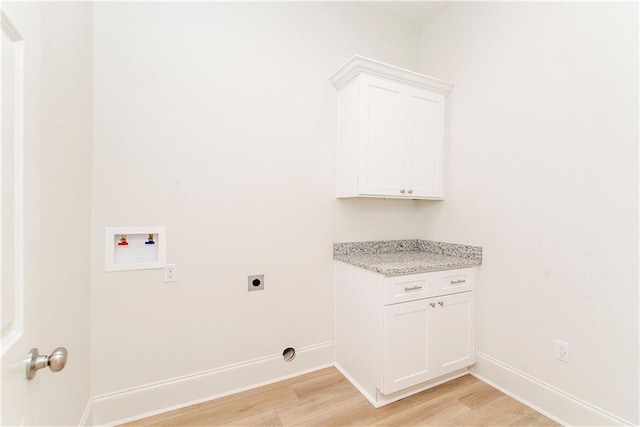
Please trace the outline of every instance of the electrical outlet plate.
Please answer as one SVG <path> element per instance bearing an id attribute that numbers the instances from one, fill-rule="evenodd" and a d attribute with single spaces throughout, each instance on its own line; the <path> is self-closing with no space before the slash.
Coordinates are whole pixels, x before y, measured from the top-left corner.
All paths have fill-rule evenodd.
<path id="1" fill-rule="evenodd" d="M 164 281 L 167 282 L 176 282 L 177 280 L 177 264 L 166 264 L 164 270 Z"/>
<path id="2" fill-rule="evenodd" d="M 555 344 L 555 358 L 566 363 L 569 363 L 569 344 L 565 342 L 556 339 Z"/>
<path id="3" fill-rule="evenodd" d="M 264 290 L 264 276 L 263 274 L 261 275 L 252 275 L 248 276 L 248 291 L 251 291 Z"/>

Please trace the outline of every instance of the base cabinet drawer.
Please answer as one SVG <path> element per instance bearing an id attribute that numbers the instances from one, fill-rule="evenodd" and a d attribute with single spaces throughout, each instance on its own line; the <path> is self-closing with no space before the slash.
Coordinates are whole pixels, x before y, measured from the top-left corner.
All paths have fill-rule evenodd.
<path id="1" fill-rule="evenodd" d="M 423 274 L 389 277 L 384 279 L 384 305 L 394 304 L 402 302 L 407 302 L 430 297 L 434 295 L 434 285 L 435 273 L 423 273 Z"/>
<path id="2" fill-rule="evenodd" d="M 435 284 L 435 292 L 438 294 L 445 294 L 463 292 L 469 291 L 475 289 L 475 282 L 476 270 L 473 268 L 467 268 L 463 269 L 436 272 L 434 280 Z"/>

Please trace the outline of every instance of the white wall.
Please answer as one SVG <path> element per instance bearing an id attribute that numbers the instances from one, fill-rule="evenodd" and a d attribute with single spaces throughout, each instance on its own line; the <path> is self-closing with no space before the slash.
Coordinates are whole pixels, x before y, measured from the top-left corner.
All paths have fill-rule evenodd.
<path id="1" fill-rule="evenodd" d="M 332 3 L 191 3 L 100 3 L 94 5 L 94 112 L 92 263 L 92 394 L 108 400 L 105 394 L 282 353 L 285 347 L 305 348 L 333 341 L 333 241 L 414 238 L 424 222 L 419 203 L 378 200 L 335 200 L 335 169 L 338 98 L 328 78 L 355 53 L 415 70 L 418 64 L 419 26 L 406 24 L 358 4 Z M 103 242 L 104 226 L 166 225 L 169 239 L 167 260 L 178 265 L 178 283 L 164 284 L 162 270 L 104 273 Z M 266 291 L 247 293 L 247 275 L 265 273 Z M 287 367 L 289 373 L 297 370 L 295 362 Z"/>
<path id="2" fill-rule="evenodd" d="M 484 252 L 478 301 L 480 372 L 502 386 L 513 387 L 496 373 L 513 368 L 528 376 L 531 389 L 521 388 L 522 396 L 558 417 L 577 425 L 594 422 L 545 402 L 533 389 L 544 383 L 554 388 L 558 399 L 580 400 L 629 423 L 638 424 L 638 69 L 638 12 L 636 3 L 452 3 L 422 27 L 421 70 L 457 84 L 449 98 L 447 201 L 427 206 L 422 236 L 430 239 L 482 245 Z M 554 360 L 554 339 L 570 342 L 570 364 Z"/>
<path id="3" fill-rule="evenodd" d="M 90 296 L 90 261 L 88 249 L 90 244 L 91 172 L 91 3 L 58 3 L 54 4 L 5 2 L 2 7 L 24 37 L 25 58 L 25 213 L 27 310 L 38 310 L 40 323 L 25 325 L 36 339 L 26 344 L 38 347 L 42 354 L 49 354 L 55 347 L 64 346 L 70 351 L 67 366 L 60 373 L 42 372 L 26 386 L 30 391 L 37 390 L 40 398 L 29 403 L 41 425 L 77 425 L 89 399 L 90 385 Z"/>

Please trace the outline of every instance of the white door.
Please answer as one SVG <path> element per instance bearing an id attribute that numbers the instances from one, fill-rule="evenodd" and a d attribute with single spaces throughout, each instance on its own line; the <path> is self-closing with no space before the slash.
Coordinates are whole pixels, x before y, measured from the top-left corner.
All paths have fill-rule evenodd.
<path id="1" fill-rule="evenodd" d="M 0 121 L 1 136 L 0 151 L 0 270 L 1 332 L 0 339 L 2 359 L 1 370 L 0 421 L 2 425 L 38 425 L 43 421 L 41 412 L 43 400 L 39 399 L 41 382 L 39 378 L 34 381 L 36 368 L 62 369 L 66 362 L 66 350 L 62 349 L 52 358 L 38 354 L 36 347 L 42 341 L 41 328 L 42 323 L 40 300 L 41 290 L 39 276 L 39 239 L 38 180 L 38 157 L 33 155 L 40 142 L 40 105 L 37 88 L 41 80 L 41 69 L 33 61 L 40 58 L 40 6 L 24 6 L 13 3 L 10 7 L 4 3 L 0 23 L 2 60 L 0 79 L 1 116 Z M 57 386 L 55 397 L 49 392 L 47 402 L 54 404 L 68 398 L 69 391 Z M 11 15 L 30 30 L 27 43 L 11 20 Z M 7 6 L 11 11 L 9 17 L 6 11 Z M 28 355 L 33 355 L 31 366 Z M 28 366 L 33 368 L 29 373 Z"/>
<path id="2" fill-rule="evenodd" d="M 425 299 L 387 306 L 384 309 L 384 335 L 383 358 L 384 362 L 383 375 L 383 393 L 389 394 L 420 383 L 435 377 L 435 364 L 432 358 L 434 341 L 432 321 L 436 310 L 432 307 L 433 299 Z"/>
<path id="3" fill-rule="evenodd" d="M 90 171 L 71 168 L 65 160 L 72 148 L 85 146 L 90 139 L 85 111 L 90 111 L 90 4 L 70 2 L 3 2 L 2 6 L 0 90 L 1 107 L 0 186 L 2 190 L 0 216 L 0 281 L 2 305 L 0 424 L 5 425 L 76 425 L 87 417 L 90 384 L 88 312 L 90 297 L 87 284 L 89 280 L 89 257 L 83 254 L 85 237 L 89 235 L 90 217 L 82 209 L 91 206 L 87 189 L 69 187 L 68 183 L 90 180 Z M 69 347 L 71 361 L 62 373 L 52 373 L 41 358 L 43 368 L 32 381 L 26 378 L 25 357 L 34 347 L 46 355 L 51 354 L 56 346 Z M 82 237 L 70 245 L 61 246 L 74 232 Z"/>
<path id="4" fill-rule="evenodd" d="M 437 344 L 437 375 L 440 376 L 471 365 L 475 362 L 475 309 L 474 292 L 465 292 L 436 298 L 438 302 L 437 311 L 437 318 L 434 323 L 437 327 L 436 336 Z"/>
<path id="5" fill-rule="evenodd" d="M 407 87 L 406 108 L 406 150 L 405 155 L 406 175 L 405 179 L 407 190 L 416 197 L 442 198 L 443 194 L 444 106 L 445 96 L 422 89 Z"/>
<path id="6" fill-rule="evenodd" d="M 25 259 L 23 155 L 24 43 L 20 34 L 3 12 L 2 17 L 2 54 L 1 117 L 2 139 L 0 154 L 0 178 L 2 193 L 0 219 L 1 224 L 0 233 L 0 262 L 2 298 L 1 324 L 2 362 L 2 392 L 1 425 L 28 425 L 37 423 L 38 387 L 26 380 L 25 361 L 26 353 L 37 340 L 39 320 L 37 310 L 28 308 L 27 303 L 38 291 L 31 286 L 27 287 L 25 279 Z"/>
<path id="7" fill-rule="evenodd" d="M 404 87 L 394 82 L 369 76 L 362 76 L 360 84 L 361 98 L 360 120 L 361 128 L 361 140 L 359 146 L 359 193 L 365 195 L 390 196 L 403 196 L 400 192 L 404 173 L 403 168 L 404 110 Z"/>

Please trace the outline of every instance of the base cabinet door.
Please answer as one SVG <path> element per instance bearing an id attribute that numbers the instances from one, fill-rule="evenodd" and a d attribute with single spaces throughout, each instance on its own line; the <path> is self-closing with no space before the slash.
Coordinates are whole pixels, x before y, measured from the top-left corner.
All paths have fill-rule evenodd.
<path id="1" fill-rule="evenodd" d="M 389 394 L 469 366 L 475 363 L 475 300 L 474 291 L 390 305 L 384 307 L 383 368 L 383 394 Z"/>
<path id="2" fill-rule="evenodd" d="M 437 355 L 436 360 L 437 366 L 436 375 L 443 375 L 468 366 L 475 363 L 475 292 L 465 292 L 436 298 L 437 305 L 435 325 L 436 326 L 435 337 L 437 344 Z"/>
<path id="3" fill-rule="evenodd" d="M 435 377 L 435 363 L 433 347 L 434 341 L 432 324 L 435 312 L 429 304 L 432 300 L 419 300 L 410 302 L 388 306 L 384 307 L 383 386 L 383 394 L 389 394 L 431 379 Z"/>

